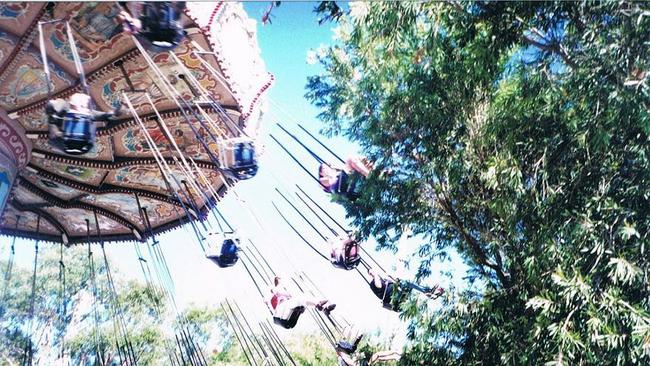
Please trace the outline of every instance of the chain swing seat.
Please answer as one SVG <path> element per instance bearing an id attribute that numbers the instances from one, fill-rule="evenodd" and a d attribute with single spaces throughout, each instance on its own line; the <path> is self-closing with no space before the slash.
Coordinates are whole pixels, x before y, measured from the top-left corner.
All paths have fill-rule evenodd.
<path id="1" fill-rule="evenodd" d="M 144 2 L 142 10 L 138 19 L 141 24 L 141 29 L 134 33 L 140 42 L 147 50 L 157 53 L 173 50 L 182 42 L 186 35 L 186 33 L 180 22 L 182 12 L 185 7 L 185 2 Z"/>
<path id="2" fill-rule="evenodd" d="M 301 315 L 305 312 L 306 308 L 304 306 L 300 306 L 293 309 L 290 316 L 286 319 L 274 316 L 273 319 L 274 324 L 286 329 L 291 329 L 295 327 Z"/>
<path id="3" fill-rule="evenodd" d="M 364 336 L 364 335 L 350 325 L 348 325 L 343 329 L 342 334 L 342 338 L 337 341 L 335 345 L 335 350 L 338 352 L 342 352 L 350 355 L 354 354 L 357 350 L 360 343 Z"/>
<path id="4" fill-rule="evenodd" d="M 236 137 L 221 141 L 219 145 L 219 158 L 221 167 L 229 173 L 235 178 L 239 180 L 244 180 L 249 179 L 255 176 L 258 170 L 258 166 L 254 140 L 248 137 Z"/>
<path id="5" fill-rule="evenodd" d="M 89 115 L 71 112 L 68 112 L 63 122 L 63 134 L 62 139 L 64 151 L 69 154 L 84 154 L 91 150 L 95 145 L 96 131 L 95 121 Z"/>
<path id="6" fill-rule="evenodd" d="M 49 143 L 58 149 L 70 155 L 81 155 L 86 153 L 92 149 L 95 144 L 96 128 L 94 119 L 89 115 L 70 111 L 69 104 L 65 101 L 60 99 L 49 101 L 46 107 L 46 112 L 48 116 L 48 121 Z"/>
<path id="7" fill-rule="evenodd" d="M 321 186 L 325 192 L 329 193 L 333 196 L 333 200 L 338 202 L 343 201 L 348 201 L 353 202 L 360 197 L 363 189 L 362 185 L 364 181 L 364 176 L 355 171 L 348 173 L 341 169 L 335 168 L 326 163 L 321 163 L 318 173 L 321 178 L 327 174 L 326 172 L 330 170 L 336 170 L 336 180 L 330 185 L 323 185 L 321 182 Z"/>
<path id="8" fill-rule="evenodd" d="M 79 56 L 70 23 L 66 20 L 55 19 L 45 22 L 39 21 L 38 25 L 39 35 L 39 43 L 47 87 L 48 97 L 52 97 L 52 85 L 43 29 L 43 25 L 64 21 L 69 45 L 75 65 L 76 70 L 83 92 L 74 93 L 66 100 L 57 98 L 49 100 L 45 108 L 48 125 L 48 136 L 50 144 L 56 148 L 68 154 L 75 155 L 81 155 L 87 153 L 95 146 L 96 136 L 96 122 L 107 121 L 119 115 L 119 106 L 111 112 L 103 112 L 94 109 L 89 87 L 87 83 L 81 60 Z"/>
<path id="9" fill-rule="evenodd" d="M 351 270 L 357 268 L 361 261 L 361 256 L 359 253 L 359 244 L 353 237 L 346 238 L 334 238 L 329 241 L 332 249 L 330 255 L 330 261 L 333 266 L 340 269 Z"/>
<path id="10" fill-rule="evenodd" d="M 208 248 L 208 251 L 205 256 L 216 264 L 221 268 L 225 268 L 233 266 L 238 262 L 239 258 L 239 249 L 240 239 L 233 234 L 224 234 L 224 239 L 221 246 L 218 250 L 211 252 Z"/>

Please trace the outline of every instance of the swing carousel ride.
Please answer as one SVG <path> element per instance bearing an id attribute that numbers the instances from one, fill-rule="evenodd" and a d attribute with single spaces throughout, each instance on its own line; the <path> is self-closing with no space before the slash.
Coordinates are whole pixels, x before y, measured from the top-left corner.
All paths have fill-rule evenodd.
<path id="1" fill-rule="evenodd" d="M 0 4 L 0 190 L 1 232 L 5 235 L 71 244 L 80 242 L 141 240 L 184 224 L 188 215 L 194 219 L 204 217 L 211 206 L 238 180 L 251 177 L 256 172 L 229 169 L 249 150 L 241 148 L 254 142 L 262 115 L 264 91 L 271 85 L 272 77 L 266 71 L 257 45 L 255 23 L 248 18 L 241 4 L 220 2 L 188 3 L 178 10 L 176 21 L 183 33 L 176 44 L 156 44 L 125 30 L 122 14 L 137 4 L 66 2 L 49 3 L 21 2 Z M 91 123 L 96 130 L 86 151 L 81 154 L 58 148 L 52 142 L 52 131 L 46 110 L 52 100 L 71 100 L 85 93 L 91 109 L 104 112 L 117 111 L 112 118 Z"/>

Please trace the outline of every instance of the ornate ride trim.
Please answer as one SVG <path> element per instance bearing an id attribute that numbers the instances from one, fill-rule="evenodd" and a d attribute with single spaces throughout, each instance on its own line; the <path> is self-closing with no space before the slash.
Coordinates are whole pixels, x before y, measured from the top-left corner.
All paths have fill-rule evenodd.
<path id="1" fill-rule="evenodd" d="M 103 242 L 107 242 L 136 243 L 141 241 L 136 240 L 134 234 L 114 234 L 110 235 L 102 235 Z M 36 232 L 21 230 L 16 230 L 9 228 L 3 228 L 0 235 L 11 236 L 17 236 L 32 239 L 37 239 Z M 178 220 L 175 219 L 152 229 L 153 234 L 156 235 L 164 234 L 170 232 L 178 227 Z M 72 236 L 68 235 L 68 245 L 79 244 L 87 244 L 86 236 Z M 61 243 L 61 237 L 59 236 L 44 234 L 40 234 L 39 238 L 40 240 L 55 243 Z M 222 185 L 216 193 L 221 197 L 225 196 L 226 186 Z M 143 235 L 141 234 L 143 242 L 152 236 L 146 229 Z M 207 212 L 207 208 L 204 206 L 201 210 L 202 218 Z M 97 236 L 91 236 L 91 242 L 98 242 Z M 23 210 L 33 212 L 35 210 Z"/>
<path id="2" fill-rule="evenodd" d="M 245 120 L 251 115 L 260 98 L 270 87 L 274 83 L 275 79 L 274 75 L 270 73 L 268 73 L 269 77 L 269 81 L 262 86 L 256 94 L 249 105 L 249 107 L 246 113 L 242 114 L 242 118 Z"/>
<path id="3" fill-rule="evenodd" d="M 27 164 L 31 157 L 30 151 L 32 147 L 31 144 L 24 134 L 22 127 L 8 117 L 4 112 L 0 110 L 0 143 L 4 149 L 14 159 L 18 169 L 24 168 Z"/>
<path id="4" fill-rule="evenodd" d="M 113 161 L 104 161 L 87 159 L 72 157 L 61 155 L 43 150 L 35 149 L 31 152 L 43 155 L 45 159 L 65 164 L 92 168 L 101 169 L 110 169 L 108 170 L 137 165 L 156 165 L 156 161 L 155 158 L 140 157 L 118 157 Z M 216 170 L 218 166 L 211 162 L 207 161 L 195 161 L 199 168 Z M 165 157 L 165 159 L 169 165 L 176 165 L 176 161 L 169 157 Z"/>
<path id="5" fill-rule="evenodd" d="M 241 110 L 242 107 L 240 97 L 238 97 L 238 93 L 232 86 L 230 82 L 231 76 L 227 74 L 228 68 L 224 66 L 225 62 L 222 55 L 216 51 L 216 44 L 211 35 L 212 22 L 216 19 L 216 15 L 223 4 L 223 0 L 214 6 L 215 8 L 212 13 L 210 21 L 206 27 L 201 27 L 197 18 L 192 15 L 188 7 L 184 8 L 184 12 L 187 17 L 192 20 L 195 26 L 200 29 L 201 33 L 205 36 L 211 52 L 212 52 L 214 57 L 217 62 L 219 68 L 222 72 L 225 82 L 225 86 L 232 94 Z"/>

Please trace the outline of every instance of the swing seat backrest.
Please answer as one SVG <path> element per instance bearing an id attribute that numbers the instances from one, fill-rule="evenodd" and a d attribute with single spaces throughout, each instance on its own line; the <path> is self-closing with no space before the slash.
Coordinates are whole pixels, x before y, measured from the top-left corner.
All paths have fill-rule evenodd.
<path id="1" fill-rule="evenodd" d="M 233 266 L 238 262 L 239 257 L 237 255 L 230 257 L 220 257 L 218 262 L 217 263 L 220 268 L 225 268 Z"/>
<path id="2" fill-rule="evenodd" d="M 272 317 L 275 324 L 280 326 L 286 329 L 290 329 L 294 328 L 297 324 L 298 320 L 302 314 L 306 310 L 304 306 L 301 306 L 294 309 L 291 315 L 288 319 L 284 319 L 276 317 Z"/>
<path id="3" fill-rule="evenodd" d="M 343 259 L 341 258 L 335 261 L 331 261 L 331 263 L 335 268 L 347 270 L 352 270 L 359 266 L 362 257 L 358 256 L 353 258 Z"/>
<path id="4" fill-rule="evenodd" d="M 358 256 L 348 258 L 345 263 L 345 269 L 348 270 L 352 270 L 356 268 L 357 268 L 361 261 L 361 256 L 356 255 Z"/>
<path id="5" fill-rule="evenodd" d="M 247 167 L 234 169 L 231 169 L 231 172 L 236 179 L 239 180 L 245 180 L 253 178 L 256 174 L 258 170 L 258 166 L 254 164 L 254 166 Z"/>
<path id="6" fill-rule="evenodd" d="M 338 341 L 335 348 L 337 352 L 338 351 L 343 352 L 347 354 L 353 354 L 356 350 L 356 345 L 352 344 L 349 342 L 345 340 L 341 340 L 339 341 Z"/>
<path id="7" fill-rule="evenodd" d="M 334 194 L 336 200 L 346 200 L 353 202 L 361 196 L 362 186 L 363 180 L 364 182 L 364 177 L 357 172 L 353 172 L 349 174 L 343 171 L 340 171 L 339 178 L 334 186 L 330 189 L 330 193 Z"/>
<path id="8" fill-rule="evenodd" d="M 142 25 L 142 29 L 137 35 L 143 46 L 151 51 L 159 52 L 173 49 L 181 43 L 186 34 L 179 21 L 181 15 L 179 11 L 172 2 L 161 2 L 159 3 L 145 3 L 143 12 L 140 17 Z"/>
<path id="9" fill-rule="evenodd" d="M 96 130 L 95 123 L 91 116 L 82 114 L 72 113 L 67 113 L 62 123 L 62 136 L 61 138 L 64 151 L 69 154 L 76 155 L 83 154 L 91 150 L 95 144 Z"/>
<path id="10" fill-rule="evenodd" d="M 343 255 L 336 258 L 332 257 L 331 263 L 337 268 L 348 270 L 353 270 L 360 264 L 361 260 L 361 256 L 358 254 L 359 250 L 359 244 L 355 241 L 351 241 L 347 243 L 346 242 Z M 334 251 L 332 254 L 335 255 Z"/>
<path id="11" fill-rule="evenodd" d="M 232 256 L 236 255 L 238 250 L 237 239 L 225 239 L 222 244 L 220 252 L 221 257 L 222 256 Z"/>
<path id="12" fill-rule="evenodd" d="M 249 179 L 255 176 L 258 170 L 257 159 L 256 155 L 255 144 L 253 140 L 247 137 L 237 137 L 224 140 L 219 144 L 219 158 L 221 167 L 229 171 L 233 177 L 239 180 Z"/>
<path id="13" fill-rule="evenodd" d="M 219 145 L 219 156 L 222 167 L 230 169 L 250 166 L 256 164 L 255 144 L 253 140 L 247 137 L 235 137 L 237 138 L 224 139 Z"/>
<path id="14" fill-rule="evenodd" d="M 221 253 L 220 257 L 222 264 L 220 267 L 228 267 L 232 266 L 236 264 L 239 258 L 238 250 L 239 250 L 237 243 L 238 239 L 232 240 L 234 239 L 226 239 L 223 244 L 221 249 Z"/>

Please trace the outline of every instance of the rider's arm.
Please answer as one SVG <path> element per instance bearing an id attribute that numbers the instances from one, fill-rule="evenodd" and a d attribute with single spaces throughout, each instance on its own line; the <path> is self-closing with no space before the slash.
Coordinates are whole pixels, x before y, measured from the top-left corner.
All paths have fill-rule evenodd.
<path id="1" fill-rule="evenodd" d="M 92 114 L 92 118 L 96 121 L 107 121 L 116 117 L 120 114 L 120 110 L 119 106 L 110 112 L 97 111 L 93 111 Z"/>

